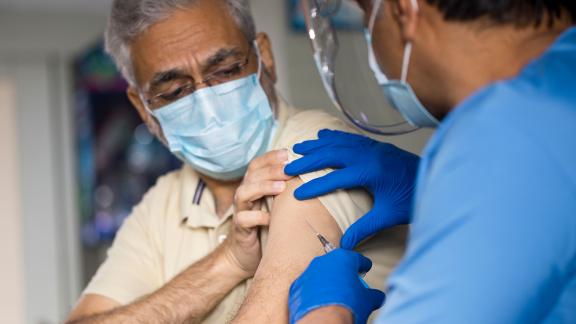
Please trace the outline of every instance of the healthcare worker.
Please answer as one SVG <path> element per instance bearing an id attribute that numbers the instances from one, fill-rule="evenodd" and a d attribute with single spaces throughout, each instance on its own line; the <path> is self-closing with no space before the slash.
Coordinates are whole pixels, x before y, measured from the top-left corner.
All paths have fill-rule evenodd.
<path id="1" fill-rule="evenodd" d="M 328 130 L 320 132 L 318 140 L 304 142 L 293 149 L 304 156 L 286 167 L 286 173 L 293 175 L 329 167 L 338 169 L 329 175 L 303 185 L 294 193 L 298 199 L 308 199 L 340 188 L 363 187 L 372 192 L 375 200 L 374 209 L 347 230 L 341 241 L 341 248 L 315 259 L 291 287 L 289 306 L 291 323 L 364 323 L 372 311 L 382 306 L 377 321 L 384 323 L 576 323 L 576 27 L 576 3 L 571 0 L 443 0 L 356 1 L 367 17 L 370 64 L 388 104 L 378 107 L 353 104 L 353 98 L 360 100 L 365 89 L 353 80 L 346 85 L 338 54 L 351 46 L 332 28 L 331 19 L 341 7 L 340 1 L 304 0 L 309 33 L 324 83 L 338 107 L 354 124 L 367 131 L 382 134 L 404 133 L 420 127 L 438 127 L 421 160 L 393 146 L 364 137 Z M 370 270 L 370 260 L 351 250 L 362 240 L 383 229 L 402 223 L 411 223 L 410 241 L 405 257 L 389 279 L 386 302 L 383 293 L 364 287 L 357 274 Z M 391 119 L 396 111 L 407 123 Z M 348 65 L 363 64 L 347 60 Z"/>

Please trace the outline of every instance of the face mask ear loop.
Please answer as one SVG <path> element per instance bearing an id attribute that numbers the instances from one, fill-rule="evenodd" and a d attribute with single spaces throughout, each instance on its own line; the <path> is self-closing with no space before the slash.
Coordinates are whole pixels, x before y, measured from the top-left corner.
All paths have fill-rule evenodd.
<path id="1" fill-rule="evenodd" d="M 408 41 L 405 46 L 403 60 L 401 76 L 401 82 L 406 83 L 407 79 L 408 71 L 410 63 L 410 59 L 412 50 L 412 43 Z"/>
<path id="2" fill-rule="evenodd" d="M 259 48 L 256 40 L 253 41 L 253 46 L 254 46 L 258 61 L 258 67 L 257 78 L 259 81 L 261 76 L 262 70 L 262 65 L 260 49 Z"/>
<path id="3" fill-rule="evenodd" d="M 378 13 L 379 9 L 380 11 L 380 5 L 381 7 L 382 0 L 377 0 L 374 2 L 373 9 L 369 22 L 368 27 L 368 28 L 370 36 L 374 35 L 373 34 L 374 27 Z"/>
<path id="4" fill-rule="evenodd" d="M 404 49 L 403 62 L 402 67 L 401 78 L 401 82 L 406 83 L 407 79 L 410 62 L 412 50 L 413 45 L 412 42 L 407 42 Z M 416 12 L 416 14 L 419 10 L 419 6 L 417 0 L 412 0 L 412 4 L 413 8 Z"/>

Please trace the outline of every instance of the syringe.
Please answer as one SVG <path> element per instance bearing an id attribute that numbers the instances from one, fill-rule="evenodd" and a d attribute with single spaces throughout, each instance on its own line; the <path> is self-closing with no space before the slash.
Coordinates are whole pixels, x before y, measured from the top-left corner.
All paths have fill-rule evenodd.
<path id="1" fill-rule="evenodd" d="M 336 247 L 321 234 L 317 231 L 315 229 L 309 222 L 306 218 L 305 220 L 306 222 L 310 228 L 315 234 L 321 243 L 326 254 L 336 249 Z M 366 274 L 367 273 L 363 273 L 358 275 L 358 278 L 366 289 L 370 287 L 368 285 L 363 278 Z"/>

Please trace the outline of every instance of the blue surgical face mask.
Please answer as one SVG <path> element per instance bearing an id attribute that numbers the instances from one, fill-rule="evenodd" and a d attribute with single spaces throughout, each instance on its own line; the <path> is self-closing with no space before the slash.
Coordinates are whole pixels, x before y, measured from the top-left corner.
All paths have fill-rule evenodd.
<path id="1" fill-rule="evenodd" d="M 439 121 L 429 113 L 416 96 L 413 90 L 406 80 L 410 60 L 412 45 L 410 42 L 405 45 L 402 70 L 402 75 L 400 80 L 389 80 L 387 76 L 382 72 L 377 62 L 372 45 L 372 31 L 381 0 L 374 11 L 369 24 L 369 28 L 365 30 L 365 36 L 368 46 L 368 58 L 370 67 L 374 74 L 376 79 L 389 103 L 412 125 L 418 127 L 438 127 Z"/>
<path id="2" fill-rule="evenodd" d="M 259 64 L 258 73 L 233 81 L 211 87 L 201 89 L 169 105 L 153 111 L 153 115 L 159 122 L 171 152 L 199 172 L 213 178 L 226 181 L 242 178 L 250 161 L 268 150 L 277 126 L 268 98 L 259 81 L 261 66 L 260 59 L 258 54 Z"/>

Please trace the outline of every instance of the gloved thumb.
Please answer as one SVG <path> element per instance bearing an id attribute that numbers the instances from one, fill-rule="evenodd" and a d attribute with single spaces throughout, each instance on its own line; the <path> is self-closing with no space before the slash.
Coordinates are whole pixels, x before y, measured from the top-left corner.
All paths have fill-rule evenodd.
<path id="1" fill-rule="evenodd" d="M 371 310 L 373 311 L 382 307 L 385 301 L 386 297 L 385 293 L 379 290 L 375 289 L 370 289 L 369 292 L 369 297 L 371 304 Z"/>
<path id="2" fill-rule="evenodd" d="M 383 228 L 379 224 L 383 222 L 379 218 L 384 216 L 379 215 L 379 208 L 375 207 L 349 227 L 346 231 L 342 237 L 340 242 L 341 248 L 345 249 L 350 250 L 354 249 L 360 242 L 369 237 L 373 235 Z"/>

